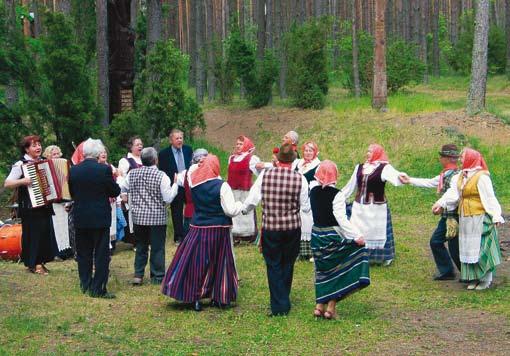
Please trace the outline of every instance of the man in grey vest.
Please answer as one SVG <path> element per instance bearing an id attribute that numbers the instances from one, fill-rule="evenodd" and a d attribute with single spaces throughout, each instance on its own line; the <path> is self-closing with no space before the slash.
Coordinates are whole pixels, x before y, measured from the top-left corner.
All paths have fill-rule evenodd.
<path id="1" fill-rule="evenodd" d="M 136 246 L 136 252 L 134 266 L 134 274 L 133 285 L 142 285 L 150 247 L 150 275 L 152 284 L 160 284 L 165 274 L 165 249 L 167 214 L 166 205 L 171 203 L 178 193 L 177 173 L 174 178 L 174 184 L 172 185 L 169 177 L 157 168 L 158 160 L 157 152 L 153 147 L 143 148 L 141 155 L 142 167 L 131 171 L 120 185 L 121 185 L 124 200 L 127 192 L 130 196 Z"/>
<path id="2" fill-rule="evenodd" d="M 284 144 L 278 151 L 276 167 L 264 170 L 259 176 L 252 187 L 246 200 L 244 212 L 250 211 L 262 200 L 262 228 L 261 241 L 262 251 L 266 264 L 269 288 L 270 292 L 271 316 L 287 315 L 291 308 L 290 297 L 294 264 L 299 253 L 301 230 L 300 209 L 306 212 L 310 211 L 308 192 L 308 184 L 305 177 L 296 171 L 291 170 L 292 163 L 296 158 L 296 153 L 291 144 Z"/>

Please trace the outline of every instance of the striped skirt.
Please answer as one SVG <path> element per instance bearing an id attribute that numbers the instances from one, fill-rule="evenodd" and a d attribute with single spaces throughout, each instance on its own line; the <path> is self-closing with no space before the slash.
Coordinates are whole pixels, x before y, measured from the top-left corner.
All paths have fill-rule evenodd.
<path id="1" fill-rule="evenodd" d="M 315 280 L 316 302 L 321 304 L 326 303 L 331 300 L 341 300 L 350 294 L 370 285 L 368 253 L 366 247 L 361 247 L 339 235 L 333 227 L 327 227 L 321 228 L 314 226 L 312 230 L 311 246 L 313 253 L 315 268 Z"/>
<path id="2" fill-rule="evenodd" d="M 172 262 L 167 271 L 162 284 L 162 293 L 179 301 L 190 303 L 202 299 L 209 298 L 217 303 L 226 304 L 236 300 L 238 285 L 238 278 L 235 267 L 230 235 L 230 227 L 199 227 L 191 225 L 189 232 L 178 248 Z"/>
<path id="3" fill-rule="evenodd" d="M 492 218 L 486 214 L 483 220 L 483 227 L 480 245 L 480 255 L 477 263 L 461 263 L 461 275 L 460 280 L 463 282 L 479 281 L 489 272 L 494 272 L 496 268 L 501 262 L 502 257 L 499 245 L 499 242 L 497 230 L 492 222 Z"/>

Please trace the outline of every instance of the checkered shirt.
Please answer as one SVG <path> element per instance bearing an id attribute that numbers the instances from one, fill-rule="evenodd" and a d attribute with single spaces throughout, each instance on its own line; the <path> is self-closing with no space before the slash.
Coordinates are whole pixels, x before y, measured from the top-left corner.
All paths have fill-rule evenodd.
<path id="1" fill-rule="evenodd" d="M 147 226 L 158 225 L 166 225 L 167 219 L 166 207 L 161 192 L 161 183 L 164 172 L 154 168 L 144 166 L 140 168 L 129 171 L 129 185 L 130 203 L 132 214 L 134 224 Z"/>
<path id="2" fill-rule="evenodd" d="M 266 171 L 262 179 L 262 204 L 263 208 L 262 219 L 262 228 L 266 230 L 275 231 L 286 231 L 296 229 L 301 226 L 300 212 L 300 196 L 302 184 L 302 177 L 300 173 L 284 168 L 273 168 Z"/>

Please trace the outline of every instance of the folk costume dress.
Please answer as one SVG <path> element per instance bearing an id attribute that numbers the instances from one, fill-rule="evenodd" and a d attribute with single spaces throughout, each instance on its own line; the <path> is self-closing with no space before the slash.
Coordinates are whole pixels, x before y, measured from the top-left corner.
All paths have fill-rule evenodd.
<path id="1" fill-rule="evenodd" d="M 123 215 L 127 225 L 124 229 L 124 241 L 130 243 L 137 244 L 134 235 L 134 227 L 132 215 L 130 209 L 130 205 L 131 203 L 129 195 L 127 203 L 122 202 L 121 205 Z M 134 169 L 140 168 L 143 166 L 141 161 L 141 157 L 134 156 L 130 151 L 127 155 L 119 160 L 118 167 L 119 175 L 122 177 L 126 177 L 129 172 Z"/>
<path id="2" fill-rule="evenodd" d="M 257 176 L 258 172 L 255 167 L 260 161 L 259 157 L 253 154 L 255 147 L 249 138 L 244 136 L 241 154 L 234 154 L 229 157 L 228 174 L 227 182 L 232 189 L 236 201 L 244 201 L 247 197 L 252 184 L 252 179 L 253 175 Z M 232 233 L 234 241 L 238 241 L 242 240 L 251 242 L 255 241 L 257 235 L 256 212 L 251 210 L 247 215 L 239 215 L 232 218 Z"/>
<path id="3" fill-rule="evenodd" d="M 243 206 L 242 202 L 236 202 L 230 186 L 219 177 L 219 162 L 217 157 L 209 154 L 188 177 L 195 209 L 189 232 L 178 248 L 171 264 L 167 271 L 162 284 L 162 293 L 179 301 L 190 303 L 209 298 L 216 303 L 229 304 L 237 299 L 238 277 L 235 267 L 230 234 L 232 223 L 232 217 L 241 213 Z"/>
<path id="4" fill-rule="evenodd" d="M 501 254 L 497 231 L 495 224 L 505 222 L 502 216 L 501 206 L 495 196 L 488 168 L 481 154 L 473 149 L 464 149 L 464 159 L 461 173 L 453 177 L 451 187 L 437 203 L 444 208 L 451 204 L 459 203 L 459 250 L 461 265 L 461 281 L 470 282 L 479 282 L 488 287 L 492 281 L 494 271 L 501 262 Z"/>
<path id="5" fill-rule="evenodd" d="M 27 186 L 18 186 L 18 217 L 21 218 L 22 228 L 22 245 L 21 258 L 25 266 L 34 271 L 37 265 L 53 261 L 57 247 L 54 235 L 52 231 L 52 221 L 53 209 L 51 204 L 45 206 L 34 208 L 32 206 Z M 6 180 L 16 180 L 24 177 L 22 169 L 22 165 L 34 161 L 27 153 L 21 159 L 14 164 Z"/>
<path id="6" fill-rule="evenodd" d="M 350 219 L 351 223 L 359 230 L 364 238 L 370 255 L 369 260 L 372 263 L 382 263 L 389 264 L 395 257 L 395 249 L 390 209 L 389 209 L 385 194 L 385 188 L 386 182 L 390 182 L 393 186 L 398 186 L 402 185 L 399 179 L 400 172 L 396 170 L 390 165 L 384 149 L 379 145 L 370 145 L 373 152 L 372 157 L 363 164 L 357 165 L 349 181 L 342 190 L 345 196 L 346 200 L 356 191 L 355 198 L 352 205 L 352 211 Z"/>
<path id="7" fill-rule="evenodd" d="M 310 247 L 311 235 L 312 234 L 313 218 L 311 211 L 305 212 L 301 209 L 300 213 L 301 219 L 301 237 L 299 258 L 309 260 L 312 256 L 312 251 Z M 297 159 L 294 162 L 292 167 L 304 176 L 309 184 L 316 179 L 314 177 L 321 160 L 317 156 L 319 152 L 316 144 L 312 142 L 308 142 L 303 145 L 303 148 L 309 144 L 314 151 L 314 156 L 312 160 L 308 161 L 303 158 Z"/>
<path id="8" fill-rule="evenodd" d="M 312 232 L 311 246 L 313 253 L 315 268 L 315 281 L 316 303 L 321 304 L 327 303 L 331 300 L 340 300 L 352 293 L 366 287 L 370 284 L 369 269 L 369 255 L 367 249 L 363 246 L 358 246 L 354 240 L 362 235 L 358 229 L 347 219 L 346 212 L 345 196 L 335 186 L 337 178 L 337 171 L 336 166 L 332 161 L 327 160 L 322 162 L 316 174 L 317 181 L 313 181 L 310 186 L 310 200 L 314 221 Z"/>

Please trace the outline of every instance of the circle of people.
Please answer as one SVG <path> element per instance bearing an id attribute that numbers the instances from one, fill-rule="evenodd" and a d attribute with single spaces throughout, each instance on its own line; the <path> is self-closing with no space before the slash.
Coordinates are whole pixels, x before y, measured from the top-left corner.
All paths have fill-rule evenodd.
<path id="1" fill-rule="evenodd" d="M 434 178 L 414 178 L 396 170 L 391 164 L 382 146 L 372 143 L 368 148 L 365 162 L 356 165 L 348 183 L 341 189 L 335 187 L 338 176 L 337 164 L 329 160 L 320 161 L 318 145 L 308 140 L 298 150 L 298 134 L 292 130 L 283 136 L 281 147 L 273 149 L 272 162 L 263 162 L 254 154 L 255 146 L 247 136 L 237 137 L 233 154 L 228 158 L 228 179 L 221 180 L 219 158 L 203 149 L 194 150 L 184 143 L 182 131 L 174 129 L 169 134 L 169 146 L 158 153 L 153 147 L 144 148 L 140 137 L 132 137 L 128 143 L 129 153 L 118 163 L 118 169 L 107 163 L 106 149 L 100 140 L 89 139 L 81 144 L 73 155 L 69 179 L 77 261 L 81 290 L 93 297 L 110 298 L 116 297 L 107 291 L 111 243 L 112 207 L 121 206 L 116 215 L 127 219 L 126 235 L 133 235 L 136 246 L 133 285 L 143 285 L 147 263 L 150 259 L 150 282 L 161 285 L 161 292 L 200 311 L 204 300 L 210 300 L 211 306 L 226 308 L 236 301 L 239 282 L 233 245 L 241 241 L 256 242 L 265 260 L 270 296 L 271 316 L 287 315 L 291 308 L 290 294 L 296 258 L 314 261 L 316 305 L 312 315 L 329 319 L 337 318 L 336 303 L 350 294 L 370 285 L 369 264 L 390 265 L 396 256 L 390 210 L 385 195 L 385 183 L 436 189 L 439 196 L 431 211 L 441 217 L 429 243 L 438 270 L 434 280 L 451 280 L 456 278 L 455 265 L 468 290 L 482 290 L 490 287 L 496 267 L 502 262 L 496 227 L 504 222 L 500 205 L 495 196 L 488 168 L 481 153 L 467 147 L 460 152 L 454 143 L 442 146 L 438 156 L 443 170 Z M 41 142 L 38 136 L 26 136 L 20 146 L 22 157 L 13 167 L 5 182 L 6 188 L 18 188 L 19 217 L 22 221 L 22 259 L 29 272 L 48 275 L 45 264 L 54 258 L 51 237 L 53 207 L 32 208 L 26 191 L 31 179 L 23 176 L 21 164 L 41 160 Z M 178 246 L 170 266 L 165 270 L 165 252 L 167 205 L 170 205 L 175 241 Z M 45 153 L 46 158 L 60 157 L 61 153 L 57 146 L 49 146 Z M 262 202 L 261 232 L 259 236 L 255 207 Z M 354 193 L 353 204 L 347 202 Z"/>

